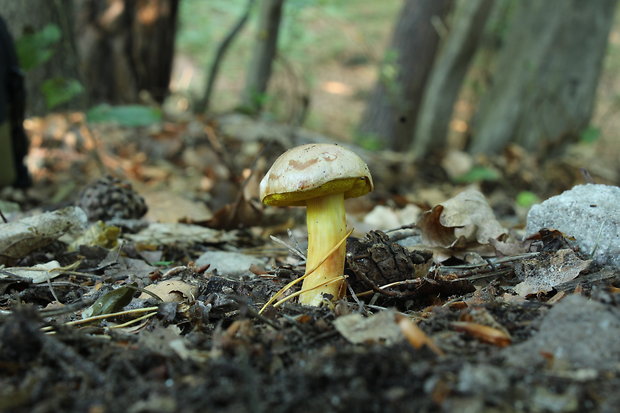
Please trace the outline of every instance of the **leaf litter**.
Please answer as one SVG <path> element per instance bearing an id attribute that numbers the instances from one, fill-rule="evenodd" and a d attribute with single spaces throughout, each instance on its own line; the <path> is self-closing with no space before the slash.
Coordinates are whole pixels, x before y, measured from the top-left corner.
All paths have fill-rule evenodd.
<path id="1" fill-rule="evenodd" d="M 31 125 L 37 137 L 37 186 L 27 194 L 2 191 L 2 200 L 16 202 L 23 210 L 6 213 L 9 223 L 0 224 L 0 320 L 0 411 L 111 411 L 121 406 L 128 411 L 385 411 L 456 411 L 478 406 L 478 410 L 539 411 L 614 410 L 620 385 L 620 357 L 614 347 L 620 303 L 619 270 L 597 266 L 555 231 L 544 231 L 526 240 L 517 213 L 515 183 L 531 182 L 532 170 L 519 171 L 512 152 L 490 163 L 504 178 L 466 187 L 413 178 L 429 170 L 413 167 L 400 154 L 360 152 L 374 173 L 378 191 L 356 204 L 353 222 L 366 224 L 354 234 L 373 258 L 373 262 L 349 261 L 345 273 L 351 286 L 347 298 L 328 308 L 307 308 L 290 300 L 259 313 L 260 308 L 278 292 L 304 273 L 303 216 L 298 211 L 263 208 L 255 199 L 257 180 L 282 150 L 310 136 L 278 131 L 270 142 L 269 125 L 262 123 L 258 135 L 249 118 L 229 117 L 224 123 L 230 132 L 222 135 L 216 122 L 195 120 L 143 130 L 102 124 L 88 126 L 80 115 L 53 116 Z M 128 181 L 153 213 L 146 217 L 88 223 L 79 209 L 58 209 L 72 203 L 76 189 L 105 176 L 104 172 Z M 430 250 L 428 259 L 406 261 L 415 267 L 398 270 L 389 260 L 421 253 Z M 74 145 L 57 139 L 59 128 L 72 133 Z M 542 199 L 561 188 L 521 188 L 536 191 Z M 347 248 L 353 258 L 363 252 L 353 238 Z M 370 268 L 381 269 L 388 279 L 370 277 Z M 291 285 L 283 291 L 284 298 L 295 294 L 299 287 Z M 176 190 L 165 189 L 172 178 Z M 52 151 L 58 162 L 47 162 Z"/>

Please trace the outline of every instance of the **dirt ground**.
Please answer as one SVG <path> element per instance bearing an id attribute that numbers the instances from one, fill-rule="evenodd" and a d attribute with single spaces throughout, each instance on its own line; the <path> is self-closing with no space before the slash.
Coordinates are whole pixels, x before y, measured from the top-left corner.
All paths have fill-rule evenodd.
<path id="1" fill-rule="evenodd" d="M 467 267 L 462 254 L 434 266 L 419 279 L 403 274 L 398 296 L 375 293 L 361 281 L 359 262 L 349 258 L 346 269 L 352 287 L 346 298 L 330 308 L 308 308 L 289 301 L 258 314 L 264 303 L 290 281 L 304 273 L 303 261 L 291 252 L 294 238 L 303 241 L 303 214 L 296 210 L 263 208 L 254 201 L 257 181 L 280 151 L 277 141 L 268 148 L 257 136 L 227 137 L 212 123 L 165 124 L 158 128 L 86 127 L 78 114 L 30 121 L 30 133 L 34 136 L 31 157 L 36 184 L 29 192 L 4 190 L 1 198 L 14 200 L 23 212 L 2 211 L 9 222 L 76 204 L 81 187 L 99 176 L 101 165 L 130 181 L 144 197 L 149 208 L 146 219 L 107 224 L 97 242 L 82 240 L 75 249 L 67 238 L 53 239 L 10 260 L 3 255 L 5 267 L 0 270 L 0 411 L 11 412 L 324 412 L 458 411 L 463 412 L 616 412 L 620 403 L 620 270 L 590 265 L 575 278 L 536 294 L 519 295 L 514 288 L 522 279 L 517 268 L 527 256 L 540 266 L 569 242 L 560 235 L 542 236 L 534 243 L 517 242 L 519 248 L 529 248 L 525 256 L 517 254 Z M 372 225 L 364 219 L 376 205 L 383 205 L 382 219 L 407 205 L 425 210 L 465 188 L 448 182 L 440 170 L 410 170 L 395 154 L 381 153 L 367 158 L 376 177 L 377 191 L 349 208 L 357 230 L 354 236 L 362 240 Z M 532 171 L 526 158 L 520 171 L 511 171 L 502 160 L 502 180 L 477 183 L 499 220 L 518 234 L 522 229 L 525 215 L 513 199 Z M 191 235 L 185 228 L 135 237 L 156 216 L 195 225 L 205 234 Z M 564 181 L 550 181 L 545 174 L 562 163 L 551 169 L 539 164 L 533 176 L 553 185 L 538 187 L 541 199 L 578 182 L 579 175 L 564 174 Z M 53 278 L 36 281 L 18 271 L 57 260 Z M 405 219 L 404 235 L 389 240 L 415 238 L 417 228 Z M 216 253 L 239 254 L 217 260 Z M 289 247 L 268 238 L 274 233 Z M 155 295 L 143 292 L 158 285 Z M 395 254 L 409 251 L 390 246 Z M 236 153 L 234 163 L 225 154 Z M 414 180 L 408 174 L 428 176 Z M 208 266 L 202 259 L 212 253 Z M 109 228 L 122 227 L 121 235 Z M 256 133 L 260 124 L 247 129 Z"/>

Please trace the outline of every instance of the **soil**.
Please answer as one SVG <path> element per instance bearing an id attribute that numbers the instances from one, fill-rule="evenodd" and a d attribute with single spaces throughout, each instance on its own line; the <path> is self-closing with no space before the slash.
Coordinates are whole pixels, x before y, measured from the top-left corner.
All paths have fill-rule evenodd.
<path id="1" fill-rule="evenodd" d="M 548 302 L 555 293 L 513 302 L 502 297 L 508 276 L 480 282 L 475 292 L 455 296 L 375 297 L 374 305 L 352 299 L 341 301 L 332 309 L 287 304 L 258 315 L 259 305 L 288 281 L 287 277 L 225 277 L 189 268 L 182 277 L 200 289 L 194 301 L 158 304 L 134 298 L 134 307 L 157 305 L 157 313 L 138 329 L 109 328 L 127 319 L 122 317 L 78 327 L 65 326 L 64 319 L 75 319 L 76 310 L 94 301 L 88 292 L 97 284 L 111 282 L 95 270 L 90 281 L 73 275 L 55 279 L 54 292 L 65 307 L 50 307 L 55 299 L 47 286 L 6 280 L 0 300 L 5 311 L 0 322 L 0 371 L 1 377 L 0 410 L 10 412 L 101 412 L 121 410 L 131 412 L 212 412 L 419 411 L 539 411 L 543 412 L 616 411 L 620 402 L 619 358 L 594 366 L 556 361 L 550 353 L 536 360 L 536 351 L 530 349 L 527 363 L 511 360 L 511 351 L 539 334 L 540 326 L 555 305 Z M 381 311 L 383 307 L 396 307 L 419 322 L 419 326 L 443 350 L 439 356 L 425 346 L 417 349 L 404 339 L 389 344 L 378 341 L 352 344 L 334 328 L 334 319 L 355 311 L 367 315 Z M 619 318 L 620 312 L 620 272 L 607 270 L 568 286 L 570 295 L 585 296 Z M 454 328 L 458 321 L 479 319 L 481 311 L 510 335 L 510 346 Z M 581 326 L 571 318 L 558 328 L 568 332 Z M 117 276 L 115 285 L 128 280 Z M 618 346 L 612 337 L 607 346 Z M 557 343 L 549 343 L 549 353 Z"/>

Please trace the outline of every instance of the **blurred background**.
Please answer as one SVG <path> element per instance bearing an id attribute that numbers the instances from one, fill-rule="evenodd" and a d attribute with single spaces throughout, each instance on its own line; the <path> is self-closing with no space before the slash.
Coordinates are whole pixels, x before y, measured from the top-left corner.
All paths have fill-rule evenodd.
<path id="1" fill-rule="evenodd" d="M 576 0 L 353 0 L 71 0 L 19 2 L 0 0 L 0 10 L 13 40 L 26 87 L 25 127 L 31 143 L 27 163 L 35 182 L 56 182 L 65 171 L 74 180 L 86 180 L 103 170 L 148 183 L 170 177 L 174 166 L 200 181 L 191 188 L 212 188 L 204 180 L 218 175 L 199 166 L 200 141 L 217 154 L 224 148 L 240 148 L 233 160 L 218 159 L 238 181 L 269 164 L 270 151 L 260 152 L 269 141 L 278 141 L 274 152 L 305 141 L 336 141 L 355 146 L 376 169 L 387 193 L 412 192 L 413 179 L 429 184 L 479 185 L 487 194 L 499 186 L 527 205 L 579 183 L 592 181 L 617 185 L 620 180 L 619 110 L 620 106 L 620 38 L 616 0 L 584 2 Z"/>

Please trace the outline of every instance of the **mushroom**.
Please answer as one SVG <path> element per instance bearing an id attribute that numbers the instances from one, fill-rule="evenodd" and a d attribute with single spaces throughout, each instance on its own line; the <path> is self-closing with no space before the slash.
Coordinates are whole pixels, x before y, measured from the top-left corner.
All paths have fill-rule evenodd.
<path id="1" fill-rule="evenodd" d="M 281 155 L 274 163 L 260 183 L 260 198 L 264 204 L 274 206 L 306 206 L 308 237 L 308 248 L 306 266 L 306 272 L 316 269 L 304 279 L 302 290 L 299 300 L 302 304 L 317 306 L 322 303 L 326 294 L 331 296 L 332 301 L 344 296 L 345 286 L 343 275 L 346 250 L 345 242 L 341 242 L 346 236 L 346 222 L 344 199 L 361 196 L 373 190 L 373 183 L 368 167 L 358 155 L 340 146 L 332 144 L 309 144 L 292 148 Z M 326 258 L 328 254 L 340 241 L 341 245 Z"/>

